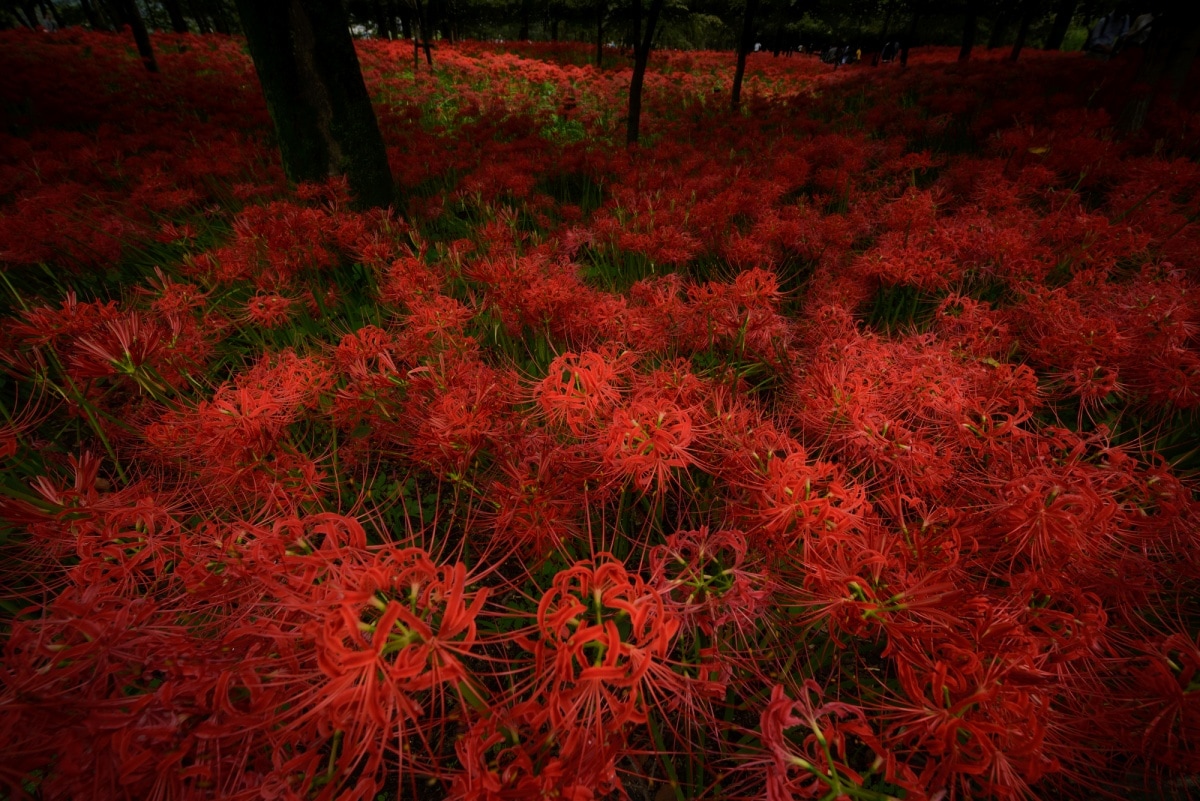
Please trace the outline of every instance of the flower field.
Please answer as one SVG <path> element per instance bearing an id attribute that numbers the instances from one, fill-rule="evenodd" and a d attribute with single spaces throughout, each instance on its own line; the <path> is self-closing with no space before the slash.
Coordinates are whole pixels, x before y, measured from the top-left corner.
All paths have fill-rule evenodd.
<path id="1" fill-rule="evenodd" d="M 0 36 L 0 487 L 0 796 L 52 799 L 825 799 L 1186 798 L 1200 772 L 1200 164 L 1197 107 L 1163 101 L 1136 137 L 1116 133 L 1132 70 L 1070 54 L 1027 52 L 1016 65 L 984 53 L 962 66 L 950 50 L 916 50 L 908 66 L 831 68 L 810 57 L 750 56 L 741 114 L 729 114 L 730 53 L 654 52 L 647 77 L 641 146 L 622 144 L 629 66 L 596 71 L 583 44 L 440 45 L 431 72 L 404 42 L 357 43 L 400 196 L 392 211 L 355 211 L 342 184 L 287 186 L 254 69 L 238 38 L 156 34 L 160 75 L 148 74 L 122 36 L 70 31 Z"/>

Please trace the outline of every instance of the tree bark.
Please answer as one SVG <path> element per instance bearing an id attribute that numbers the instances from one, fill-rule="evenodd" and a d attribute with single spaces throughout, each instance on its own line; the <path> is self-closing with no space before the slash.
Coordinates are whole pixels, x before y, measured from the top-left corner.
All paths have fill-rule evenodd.
<path id="1" fill-rule="evenodd" d="M 164 6 L 169 17 L 172 28 L 176 33 L 186 33 L 190 30 L 184 17 L 180 0 L 162 0 Z"/>
<path id="2" fill-rule="evenodd" d="M 596 0 L 596 47 L 595 58 L 596 67 L 599 71 L 603 69 L 603 42 L 604 20 L 606 5 L 606 0 Z"/>
<path id="3" fill-rule="evenodd" d="M 213 27 L 211 22 L 204 13 L 201 12 L 201 5 L 195 0 L 188 0 L 187 7 L 189 14 L 194 21 L 200 34 L 209 34 L 213 32 Z"/>
<path id="4" fill-rule="evenodd" d="M 1191 24 L 1181 28 L 1177 44 L 1169 59 L 1166 70 L 1167 91 L 1172 100 L 1179 101 L 1200 47 L 1200 20 L 1195 19 L 1198 15 L 1193 5 Z"/>
<path id="5" fill-rule="evenodd" d="M 889 2 L 887 5 L 887 10 L 883 26 L 872 55 L 871 67 L 878 67 L 880 61 L 882 48 L 886 46 L 895 7 L 895 3 Z"/>
<path id="6" fill-rule="evenodd" d="M 1028 3 L 1022 12 L 1016 37 L 1011 51 L 1009 57 L 1009 62 L 1016 62 L 1025 44 L 1027 36 L 1033 17 L 1033 9 Z"/>
<path id="7" fill-rule="evenodd" d="M 55 4 L 46 0 L 41 0 L 41 5 L 44 13 L 51 19 L 52 19 L 56 27 L 60 29 L 64 27 L 62 19 L 58 12 L 57 8 Z"/>
<path id="8" fill-rule="evenodd" d="M 1007 35 L 1011 20 L 1011 8 L 1006 5 L 997 13 L 992 21 L 992 25 L 986 47 L 989 51 L 1000 47 Z"/>
<path id="9" fill-rule="evenodd" d="M 1128 133 L 1135 133 L 1141 130 L 1158 98 L 1165 94 L 1178 101 L 1200 46 L 1200 7 L 1195 4 L 1184 4 L 1155 19 L 1151 35 L 1144 50 L 1143 58 L 1134 80 L 1134 92 L 1122 113 L 1119 126 Z"/>
<path id="10" fill-rule="evenodd" d="M 900 55 L 900 63 L 902 67 L 906 67 L 908 62 L 909 52 L 915 40 L 922 11 L 922 6 L 919 2 L 913 9 L 909 29 L 902 41 Z"/>
<path id="11" fill-rule="evenodd" d="M 348 18 L 340 0 L 237 0 L 251 55 L 275 126 L 285 171 L 292 182 L 323 181 L 332 175 L 345 175 L 356 203 L 362 207 L 386 207 L 394 200 L 394 190 L 383 142 L 349 32 Z"/>
<path id="12" fill-rule="evenodd" d="M 657 22 L 663 5 L 663 0 L 652 0 L 644 34 L 639 43 L 635 34 L 635 63 L 629 91 L 629 105 L 627 125 L 627 147 L 638 143 L 640 132 L 640 118 L 643 82 Z M 634 8 L 636 24 L 640 28 L 641 1 L 636 0 Z"/>
<path id="13" fill-rule="evenodd" d="M 1066 34 L 1069 29 L 1077 4 L 1077 0 L 1059 0 L 1056 9 L 1055 19 L 1048 34 L 1043 50 L 1057 50 L 1061 49 Z"/>
<path id="14" fill-rule="evenodd" d="M 414 39 L 414 76 L 419 63 L 419 51 L 423 48 L 428 67 L 432 70 L 431 40 L 431 26 L 429 12 L 429 4 L 422 4 L 421 0 L 414 0 L 415 15 L 411 25 Z"/>
<path id="15" fill-rule="evenodd" d="M 974 46 L 978 27 L 977 0 L 967 0 L 964 17 L 964 25 L 961 45 L 957 61 L 962 62 L 968 61 Z"/>
<path id="16" fill-rule="evenodd" d="M 109 29 L 95 7 L 90 0 L 81 0 L 80 5 L 86 19 L 90 27 L 94 30 L 100 31 Z"/>
<path id="17" fill-rule="evenodd" d="M 211 11 L 211 15 L 216 32 L 220 34 L 228 35 L 232 33 L 232 29 L 225 9 L 223 0 L 211 0 L 207 4 Z"/>
<path id="18" fill-rule="evenodd" d="M 159 71 L 147 29 L 135 0 L 116 0 L 114 5 L 121 18 L 119 23 L 129 25 L 133 34 L 137 49 L 145 67 L 150 72 L 155 73 Z"/>
<path id="19" fill-rule="evenodd" d="M 372 10 L 377 30 L 376 34 L 378 38 L 391 40 L 393 37 L 390 18 L 390 10 L 387 3 L 382 0 L 373 0 L 372 5 Z"/>
<path id="20" fill-rule="evenodd" d="M 731 101 L 731 109 L 735 114 L 740 110 L 741 92 L 745 69 L 747 55 L 752 45 L 754 16 L 756 11 L 757 0 L 746 0 L 741 36 L 738 45 L 736 66 L 733 81 Z"/>

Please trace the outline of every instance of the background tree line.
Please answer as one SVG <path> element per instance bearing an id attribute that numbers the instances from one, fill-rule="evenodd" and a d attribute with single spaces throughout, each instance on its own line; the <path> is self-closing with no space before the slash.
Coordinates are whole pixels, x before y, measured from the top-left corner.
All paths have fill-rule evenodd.
<path id="1" fill-rule="evenodd" d="M 917 44 L 959 45 L 965 22 L 974 17 L 978 43 L 991 47 L 1011 46 L 1024 29 L 1025 46 L 1078 49 L 1084 41 L 1088 25 L 1118 4 L 1118 0 L 664 0 L 654 46 L 681 48 L 733 49 L 744 32 L 747 6 L 753 5 L 751 39 L 771 51 L 836 43 L 868 45 L 880 40 L 911 35 Z M 361 36 L 452 40 L 456 38 L 596 42 L 631 48 L 635 43 L 634 0 L 346 0 L 342 4 L 353 31 Z M 242 32 L 242 24 L 235 0 L 0 0 L 0 26 L 83 25 L 102 31 L 142 25 L 148 30 L 225 34 Z M 1171 4 L 1162 0 L 1128 4 L 1135 14 Z"/>
<path id="2" fill-rule="evenodd" d="M 1138 130 L 1155 98 L 1168 93 L 1178 99 L 1200 46 L 1200 1 L 1142 0 L 0 0 L 0 24 L 47 28 L 84 24 L 98 30 L 130 30 L 147 70 L 158 71 L 150 31 L 244 33 L 273 120 L 286 174 L 295 183 L 344 175 L 356 200 L 363 206 L 388 206 L 394 199 L 394 188 L 382 139 L 353 46 L 352 35 L 411 39 L 432 67 L 432 41 L 459 38 L 569 40 L 594 42 L 597 67 L 632 56 L 626 138 L 630 146 L 638 142 L 643 79 L 653 47 L 736 48 L 730 107 L 737 113 L 747 54 L 761 46 L 775 54 L 842 44 L 877 55 L 887 41 L 899 41 L 901 64 L 914 44 L 960 44 L 959 61 L 968 60 L 975 46 L 1011 46 L 1009 59 L 1016 60 L 1024 47 L 1036 44 L 1051 50 L 1081 44 L 1091 20 L 1119 5 L 1122 14 L 1154 13 L 1155 22 L 1135 79 L 1144 89 L 1131 100 L 1121 124 L 1127 130 Z"/>

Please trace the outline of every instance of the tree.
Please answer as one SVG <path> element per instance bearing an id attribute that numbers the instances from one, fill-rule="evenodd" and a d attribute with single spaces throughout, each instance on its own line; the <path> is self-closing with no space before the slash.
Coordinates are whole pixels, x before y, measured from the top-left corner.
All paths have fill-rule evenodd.
<path id="1" fill-rule="evenodd" d="M 978 0 L 967 0 L 964 15 L 964 26 L 961 45 L 958 57 L 958 62 L 964 62 L 969 60 L 976 39 L 978 26 L 977 5 Z"/>
<path id="2" fill-rule="evenodd" d="M 285 172 L 293 182 L 322 181 L 333 175 L 345 175 L 357 204 L 368 207 L 385 207 L 393 201 L 394 189 L 383 142 L 349 32 L 347 15 L 339 0 L 238 0 L 238 8 L 250 51 L 277 134 Z"/>
<path id="3" fill-rule="evenodd" d="M 992 18 L 992 25 L 986 47 L 989 51 L 995 49 L 1003 44 L 1011 24 L 1013 3 L 1006 2 L 1001 4 Z"/>
<path id="4" fill-rule="evenodd" d="M 603 69 L 603 59 L 604 43 L 603 39 L 605 14 L 607 10 L 607 4 L 606 0 L 596 0 L 595 8 L 596 20 L 596 48 L 595 59 L 597 69 Z"/>
<path id="5" fill-rule="evenodd" d="M 147 70 L 153 73 L 158 73 L 158 68 L 146 25 L 135 0 L 113 0 L 112 6 L 118 19 L 118 25 L 127 25 L 131 28 L 139 54 Z"/>
<path id="6" fill-rule="evenodd" d="M 915 0 L 912 7 L 909 29 L 907 33 L 902 40 L 900 56 L 900 63 L 902 67 L 907 67 L 909 52 L 916 39 L 920 19 L 924 10 L 924 4 L 923 0 Z"/>
<path id="7" fill-rule="evenodd" d="M 1195 3 L 1184 3 L 1165 8 L 1155 16 L 1151 34 L 1146 46 L 1134 80 L 1134 92 L 1122 114 L 1121 127 L 1132 134 L 1143 127 L 1150 111 L 1159 97 L 1165 96 L 1175 100 L 1179 99 L 1200 47 L 1200 6 Z"/>
<path id="8" fill-rule="evenodd" d="M 184 16 L 182 6 L 180 0 L 163 0 L 163 4 L 168 14 L 172 28 L 177 33 L 187 33 L 189 29 Z"/>
<path id="9" fill-rule="evenodd" d="M 1035 10 L 1035 3 L 1031 0 L 1025 0 L 1021 4 L 1021 15 L 1017 35 L 1008 59 L 1012 62 L 1016 62 L 1025 44 L 1029 29 L 1033 21 Z"/>
<path id="10" fill-rule="evenodd" d="M 663 0 L 652 0 L 646 25 L 644 36 L 639 36 L 638 30 L 641 19 L 641 0 L 634 0 L 634 35 L 635 63 L 629 91 L 629 104 L 627 126 L 627 144 L 632 145 L 638 143 L 639 133 L 642 91 L 645 73 L 657 23 L 663 4 Z"/>
<path id="11" fill-rule="evenodd" d="M 1045 41 L 1044 50 L 1060 50 L 1075 12 L 1078 0 L 1059 0 L 1055 10 L 1055 18 Z"/>
<path id="12" fill-rule="evenodd" d="M 758 0 L 746 0 L 746 4 L 741 35 L 737 46 L 737 62 L 733 82 L 731 104 L 732 111 L 736 113 L 740 108 L 740 97 L 746 62 L 747 55 L 752 46 L 754 16 Z"/>

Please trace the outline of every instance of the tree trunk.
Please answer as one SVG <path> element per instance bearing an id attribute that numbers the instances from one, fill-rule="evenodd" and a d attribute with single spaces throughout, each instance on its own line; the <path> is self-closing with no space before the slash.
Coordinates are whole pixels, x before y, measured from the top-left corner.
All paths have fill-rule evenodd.
<path id="1" fill-rule="evenodd" d="M 968 61 L 974 46 L 978 27 L 977 0 L 967 0 L 964 17 L 964 25 L 961 45 L 957 60 L 961 63 Z"/>
<path id="2" fill-rule="evenodd" d="M 1034 13 L 1030 5 L 1027 4 L 1021 15 L 1017 34 L 1011 51 L 1009 57 L 1009 62 L 1016 62 L 1024 46 Z"/>
<path id="3" fill-rule="evenodd" d="M 159 32 L 164 32 L 167 27 L 158 15 L 160 9 L 157 4 L 152 4 L 145 1 L 138 10 L 142 13 L 143 22 L 146 26 L 148 31 Z M 137 6 L 137 0 L 131 0 L 132 5 Z"/>
<path id="4" fill-rule="evenodd" d="M 163 0 L 163 4 L 168 14 L 173 31 L 177 33 L 188 33 L 189 29 L 186 21 L 184 17 L 180 0 Z"/>
<path id="5" fill-rule="evenodd" d="M 275 126 L 285 171 L 292 182 L 323 181 L 332 175 L 345 175 L 356 203 L 363 207 L 386 207 L 393 201 L 394 191 L 385 149 L 349 31 L 348 19 L 340 0 L 237 0 L 251 55 Z"/>
<path id="6" fill-rule="evenodd" d="M 1059 0 L 1056 9 L 1055 19 L 1048 34 L 1043 49 L 1048 50 L 1057 50 L 1061 49 L 1065 36 L 1070 26 L 1077 4 L 1077 0 Z"/>
<path id="7" fill-rule="evenodd" d="M 419 54 L 422 46 L 426 57 L 427 65 L 432 70 L 430 11 L 428 3 L 422 5 L 421 0 L 414 0 L 415 16 L 412 24 L 414 43 L 414 76 L 419 62 Z"/>
<path id="8" fill-rule="evenodd" d="M 900 62 L 902 67 L 906 67 L 908 62 L 909 52 L 915 40 L 917 34 L 919 22 L 922 10 L 921 4 L 916 4 L 913 9 L 909 29 L 902 41 L 900 56 Z"/>
<path id="9" fill-rule="evenodd" d="M 873 53 L 871 67 L 878 67 L 880 60 L 882 48 L 886 46 L 890 29 L 895 4 L 890 1 L 887 5 L 887 11 L 881 33 Z"/>
<path id="10" fill-rule="evenodd" d="M 18 18 L 25 26 L 31 30 L 37 30 L 39 27 L 35 0 L 24 0 L 16 10 Z"/>
<path id="11" fill-rule="evenodd" d="M 1156 19 L 1135 78 L 1134 93 L 1121 114 L 1120 127 L 1128 133 L 1135 133 L 1143 127 L 1158 97 L 1165 93 L 1178 101 L 1200 46 L 1200 5 L 1184 4 Z"/>
<path id="12" fill-rule="evenodd" d="M 201 12 L 201 8 L 196 0 L 189 0 L 187 4 L 187 8 L 191 17 L 195 22 L 198 30 L 200 34 L 209 34 L 213 32 L 213 26 L 205 14 Z"/>
<path id="13" fill-rule="evenodd" d="M 47 0 L 41 0 L 41 4 L 43 11 L 53 22 L 56 28 L 60 29 L 64 28 L 61 16 L 59 14 L 56 5 L 52 2 L 47 2 Z"/>
<path id="14" fill-rule="evenodd" d="M 992 26 L 989 35 L 988 41 L 986 46 L 989 51 L 997 48 L 1002 44 L 1007 35 L 1011 20 L 1011 8 L 1005 5 L 996 15 L 992 22 Z"/>
<path id="15" fill-rule="evenodd" d="M 1177 45 L 1170 57 L 1165 72 L 1168 94 L 1175 101 L 1179 101 L 1200 47 L 1200 20 L 1195 19 L 1198 15 L 1194 5 L 1190 25 L 1181 28 Z"/>
<path id="16" fill-rule="evenodd" d="M 732 88 L 731 109 L 735 114 L 740 110 L 741 92 L 745 69 L 747 55 L 752 45 L 754 16 L 756 11 L 757 0 L 746 0 L 741 37 L 738 45 L 736 65 Z"/>
<path id="17" fill-rule="evenodd" d="M 135 0 L 117 0 L 114 4 L 117 11 L 121 18 L 119 23 L 129 25 L 133 34 L 137 49 L 145 67 L 149 72 L 158 73 L 158 67 L 145 23 Z"/>
<path id="18" fill-rule="evenodd" d="M 216 32 L 221 34 L 228 35 L 232 33 L 232 29 L 225 9 L 223 0 L 211 0 L 208 5 L 211 10 L 211 14 Z"/>
<path id="19" fill-rule="evenodd" d="M 108 26 L 103 21 L 101 16 L 89 0 L 80 0 L 81 9 L 91 28 L 97 31 L 108 30 Z"/>
<path id="20" fill-rule="evenodd" d="M 442 37 L 448 44 L 453 44 L 456 38 L 455 27 L 455 15 L 453 6 L 450 0 L 439 0 L 438 5 L 438 18 Z"/>
<path id="21" fill-rule="evenodd" d="M 390 18 L 390 10 L 387 3 L 382 0 L 373 0 L 372 5 L 372 10 L 377 30 L 376 32 L 377 38 L 391 40 L 393 37 Z"/>
<path id="22" fill-rule="evenodd" d="M 531 0 L 521 0 L 520 5 L 520 25 L 517 38 L 521 41 L 529 41 L 530 33 Z"/>
<path id="23" fill-rule="evenodd" d="M 650 8 L 645 31 L 640 43 L 635 40 L 635 63 L 629 91 L 629 106 L 627 126 L 627 145 L 632 146 L 639 141 L 642 92 L 645 73 L 653 41 L 657 21 L 663 5 L 663 0 L 651 0 Z M 640 28 L 641 1 L 637 0 L 635 4 L 635 17 Z"/>
<path id="24" fill-rule="evenodd" d="M 596 0 L 596 66 L 598 70 L 603 70 L 603 41 L 604 19 L 606 7 L 606 0 Z"/>

